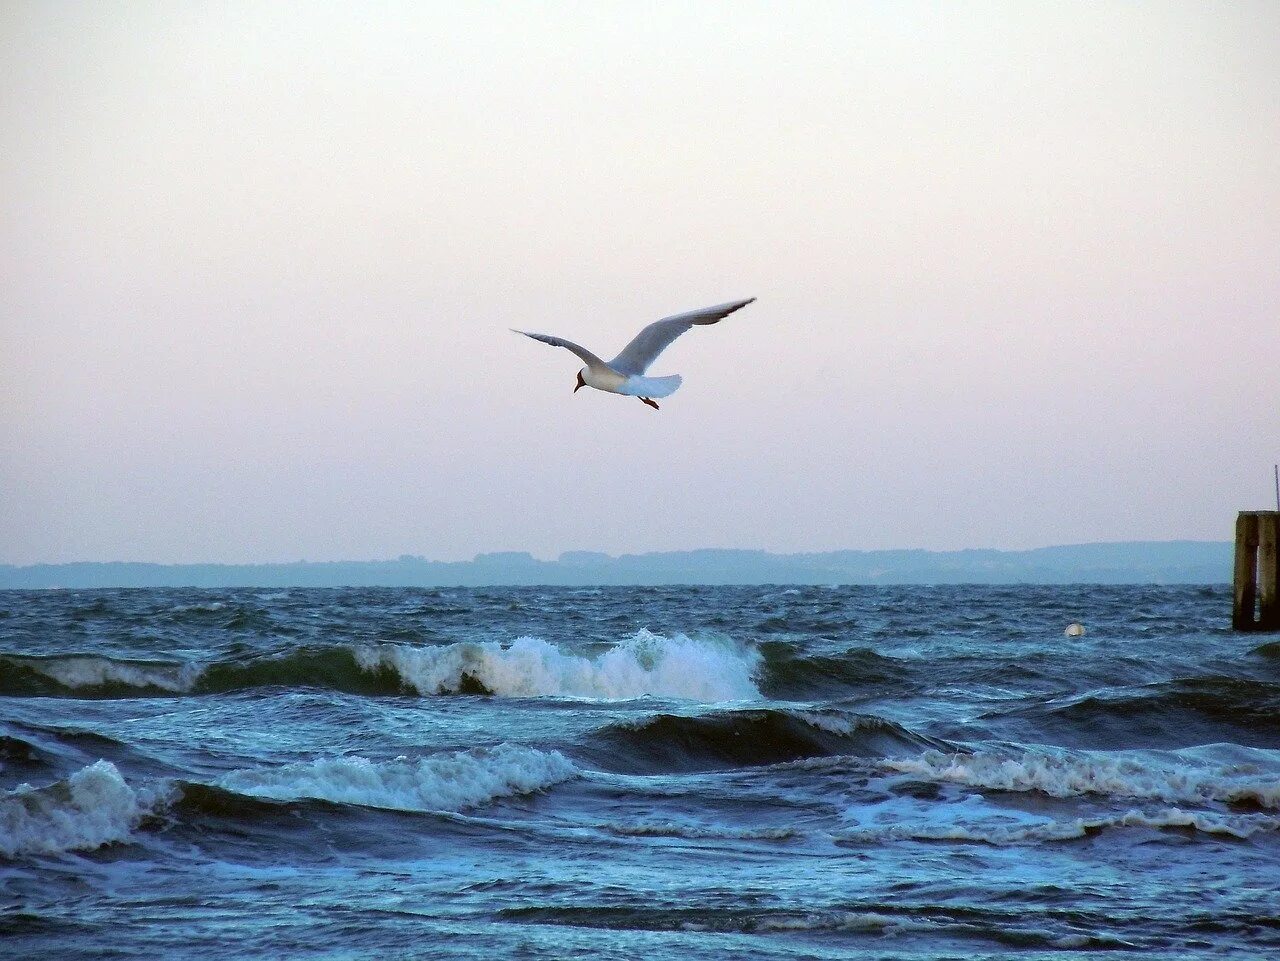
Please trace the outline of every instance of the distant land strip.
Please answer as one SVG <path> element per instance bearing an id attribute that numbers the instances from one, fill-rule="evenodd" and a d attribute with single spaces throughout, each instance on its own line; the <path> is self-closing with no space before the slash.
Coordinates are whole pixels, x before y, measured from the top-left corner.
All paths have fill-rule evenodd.
<path id="1" fill-rule="evenodd" d="M 540 560 L 525 552 L 485 553 L 470 561 L 444 562 L 406 554 L 394 560 L 237 564 L 163 564 L 124 562 L 83 562 L 22 566 L 0 565 L 0 589 L 186 587 L 541 586 L 608 586 L 762 584 L 834 585 L 918 584 L 1226 584 L 1232 579 L 1233 547 L 1230 542 L 1178 541 L 1142 541 L 1059 546 L 1020 551 L 977 549 L 953 551 L 893 550 L 779 554 L 753 550 L 711 549 L 612 556 L 583 550 L 564 553 L 557 560 Z"/>

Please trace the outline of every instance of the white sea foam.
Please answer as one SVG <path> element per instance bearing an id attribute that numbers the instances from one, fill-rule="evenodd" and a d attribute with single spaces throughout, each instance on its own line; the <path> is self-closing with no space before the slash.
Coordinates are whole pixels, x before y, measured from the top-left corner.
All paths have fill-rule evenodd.
<path id="1" fill-rule="evenodd" d="M 869 729 L 875 730 L 886 728 L 889 723 L 875 716 L 827 712 L 794 710 L 789 712 L 793 717 L 819 730 L 842 736 L 849 736 L 860 730 Z"/>
<path id="2" fill-rule="evenodd" d="M 1224 834 L 1246 839 L 1255 833 L 1280 830 L 1280 818 L 1257 815 L 1221 815 L 1212 813 L 1189 811 L 1176 808 L 1169 808 L 1150 812 L 1133 809 L 1113 821 L 1116 826 L 1136 827 L 1170 828 L 1185 827 L 1209 833 Z"/>
<path id="3" fill-rule="evenodd" d="M 194 664 L 150 664 L 143 662 L 120 661 L 96 656 L 58 656 L 54 657 L 23 657 L 5 658 L 37 672 L 65 687 L 73 689 L 100 687 L 111 684 L 118 684 L 140 689 L 152 688 L 178 693 L 190 691 L 203 671 L 202 666 Z"/>
<path id="4" fill-rule="evenodd" d="M 1015 757 L 992 754 L 946 754 L 930 750 L 915 758 L 882 760 L 881 765 L 886 769 L 933 781 L 953 782 L 979 788 L 1019 792 L 1037 791 L 1057 797 L 1090 795 L 1159 800 L 1167 803 L 1246 802 L 1269 808 L 1280 807 L 1280 776 L 1263 774 L 1252 766 L 1232 768 L 1169 764 L 1133 756 L 1115 758 L 1084 754 L 1059 755 L 1028 752 Z"/>
<path id="5" fill-rule="evenodd" d="M 268 768 L 234 771 L 218 779 L 218 786 L 244 794 L 279 800 L 312 798 L 341 803 L 402 810 L 455 812 L 502 797 L 541 790 L 576 776 L 576 767 L 559 753 L 505 744 L 492 748 L 434 755 L 416 759 L 402 757 L 380 762 L 356 756 L 344 756 Z"/>
<path id="6" fill-rule="evenodd" d="M 167 789 L 135 790 L 129 786 L 111 762 L 100 760 L 72 774 L 65 780 L 40 789 L 24 784 L 0 798 L 0 854 L 10 857 L 22 854 L 46 854 L 77 850 L 91 850 L 110 843 L 127 841 L 144 817 L 168 798 Z"/>
<path id="7" fill-rule="evenodd" d="M 784 841 L 796 838 L 800 833 L 797 829 L 784 827 L 750 829 L 716 825 L 695 824 L 668 820 L 655 822 L 615 822 L 602 825 L 605 830 L 623 836 L 646 837 L 667 837 L 687 839 Z"/>
<path id="8" fill-rule="evenodd" d="M 457 692 L 467 676 L 495 695 L 518 697 L 553 695 L 614 700 L 630 699 L 648 695 L 714 702 L 760 698 L 760 693 L 753 679 L 762 659 L 757 651 L 714 642 L 695 640 L 679 634 L 667 637 L 643 630 L 593 659 L 565 652 L 555 645 L 534 637 L 522 637 L 509 644 L 464 642 L 440 647 L 416 647 L 388 644 L 355 649 L 358 664 L 368 672 L 391 667 L 407 684 L 423 694 Z"/>
<path id="9" fill-rule="evenodd" d="M 169 609 L 171 613 L 206 612 L 212 613 L 224 610 L 227 606 L 226 602 L 216 601 L 175 605 Z M 270 596 L 284 596 L 283 592 L 278 595 L 267 595 Z"/>
<path id="10" fill-rule="evenodd" d="M 868 825 L 837 833 L 838 840 L 869 843 L 897 840 L 960 841 L 1003 846 L 1078 839 L 1098 830 L 1117 827 L 1188 828 L 1208 833 L 1247 838 L 1256 833 L 1280 830 L 1280 819 L 1261 815 L 1224 815 L 1173 808 L 1151 811 L 1134 809 L 1118 814 L 1059 820 L 1043 818 L 1028 819 L 1022 823 L 941 823 L 937 819 Z"/>

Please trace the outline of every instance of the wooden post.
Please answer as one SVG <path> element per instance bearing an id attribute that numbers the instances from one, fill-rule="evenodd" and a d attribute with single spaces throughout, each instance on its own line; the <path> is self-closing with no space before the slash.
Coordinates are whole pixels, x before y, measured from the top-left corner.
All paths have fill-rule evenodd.
<path id="1" fill-rule="evenodd" d="M 1232 626 L 1236 631 L 1280 631 L 1280 568 L 1277 557 L 1280 546 L 1280 511 L 1239 512 L 1236 529 Z"/>
<path id="2" fill-rule="evenodd" d="M 1232 620 L 1233 629 L 1240 631 L 1254 630 L 1255 622 L 1256 582 L 1256 569 L 1258 534 L 1258 526 L 1256 514 L 1241 511 L 1237 517 L 1235 538 L 1234 597 Z"/>
<path id="3" fill-rule="evenodd" d="M 1280 581 L 1277 563 L 1277 547 L 1280 540 L 1280 512 L 1269 512 L 1259 515 L 1258 582 L 1258 630 L 1275 631 L 1280 630 Z"/>

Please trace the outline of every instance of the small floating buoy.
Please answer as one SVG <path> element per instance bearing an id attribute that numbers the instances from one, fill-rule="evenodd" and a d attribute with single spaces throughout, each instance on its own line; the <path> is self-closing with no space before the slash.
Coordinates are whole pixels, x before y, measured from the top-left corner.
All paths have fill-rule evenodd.
<path id="1" fill-rule="evenodd" d="M 1073 622 L 1067 626 L 1064 632 L 1064 636 L 1075 637 L 1081 636 L 1086 633 L 1086 629 L 1081 623 Z"/>

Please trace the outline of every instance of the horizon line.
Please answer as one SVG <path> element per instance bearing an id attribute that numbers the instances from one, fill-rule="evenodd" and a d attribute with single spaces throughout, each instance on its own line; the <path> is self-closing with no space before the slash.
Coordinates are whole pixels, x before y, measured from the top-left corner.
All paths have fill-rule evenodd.
<path id="1" fill-rule="evenodd" d="M 642 551 L 624 551 L 615 555 L 598 549 L 576 548 L 563 550 L 555 557 L 541 557 L 528 550 L 500 549 L 479 552 L 469 558 L 449 559 L 432 558 L 422 554 L 402 553 L 393 557 L 231 561 L 210 560 L 159 561 L 131 559 L 96 560 L 88 559 L 22 562 L 0 561 L 0 568 L 23 568 L 83 565 L 128 565 L 170 567 L 206 566 L 211 567 L 255 567 L 336 564 L 386 564 L 397 563 L 470 564 L 488 558 L 529 559 L 536 563 L 561 563 L 567 555 L 591 555 L 610 560 L 680 554 L 713 553 L 757 554 L 778 557 L 799 557 L 843 553 L 869 554 L 888 553 L 960 554 L 985 552 L 1008 554 L 1022 554 L 1049 550 L 1113 546 L 1232 545 L 1231 539 L 1176 538 L 1165 540 L 1146 539 L 1087 541 L 1051 544 L 1022 548 L 978 547 L 945 548 L 899 547 L 868 548 L 846 547 L 812 550 L 783 551 L 750 547 L 697 547 Z"/>

